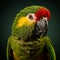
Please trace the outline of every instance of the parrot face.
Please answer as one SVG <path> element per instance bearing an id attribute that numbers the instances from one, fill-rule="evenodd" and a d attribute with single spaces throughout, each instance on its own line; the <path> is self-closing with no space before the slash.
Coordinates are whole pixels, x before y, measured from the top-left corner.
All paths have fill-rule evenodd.
<path id="1" fill-rule="evenodd" d="M 44 37 L 46 35 L 48 28 L 47 29 L 48 24 L 47 17 L 41 17 L 37 22 L 36 19 L 37 18 L 34 14 L 30 13 L 27 15 L 28 19 L 30 19 L 31 22 L 35 22 L 34 27 L 34 34 L 33 35 L 37 36 L 35 37 L 40 37 L 40 36 Z"/>
<path id="2" fill-rule="evenodd" d="M 23 40 L 29 39 L 32 38 L 33 36 L 39 38 L 41 36 L 44 37 L 46 34 L 48 29 L 47 26 L 48 26 L 48 15 L 47 15 L 48 13 L 46 13 L 46 15 L 44 15 L 45 14 L 45 12 L 44 12 L 44 14 L 43 14 L 43 12 L 40 11 L 38 11 L 39 13 L 34 14 L 34 13 L 29 13 L 29 14 L 27 14 L 27 16 L 20 17 L 19 20 L 17 21 L 17 24 L 16 24 L 16 29 L 15 28 L 14 35 L 16 35 L 16 37 Z M 39 14 L 40 13 L 40 15 L 43 14 L 41 17 L 38 16 Z M 46 9 L 43 9 L 43 11 L 45 11 Z M 40 13 L 41 12 L 41 13 Z M 47 15 L 47 16 L 46 16 Z"/>

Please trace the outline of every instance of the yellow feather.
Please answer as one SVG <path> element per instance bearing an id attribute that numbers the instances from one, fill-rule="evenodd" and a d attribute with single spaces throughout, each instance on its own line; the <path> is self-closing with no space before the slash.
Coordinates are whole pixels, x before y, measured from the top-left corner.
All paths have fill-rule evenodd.
<path id="1" fill-rule="evenodd" d="M 22 60 L 15 54 L 17 53 L 13 52 L 14 60 Z"/>
<path id="2" fill-rule="evenodd" d="M 30 20 L 29 18 L 25 17 L 20 17 L 18 21 L 17 22 L 16 28 L 17 27 L 21 27 L 25 25 L 29 26 L 34 24 L 35 22 L 35 20 Z"/>

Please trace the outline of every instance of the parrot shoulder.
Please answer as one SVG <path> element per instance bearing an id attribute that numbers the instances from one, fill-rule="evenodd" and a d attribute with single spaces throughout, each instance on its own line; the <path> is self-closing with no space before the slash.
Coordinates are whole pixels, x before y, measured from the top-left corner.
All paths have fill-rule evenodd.
<path id="1" fill-rule="evenodd" d="M 54 46 L 51 40 L 48 36 L 45 36 L 44 39 L 46 44 L 49 43 L 53 46 Z"/>
<path id="2" fill-rule="evenodd" d="M 7 46 L 7 59 L 9 60 L 13 60 L 14 59 L 13 56 L 13 50 L 11 48 L 11 44 L 12 40 L 11 42 L 12 37 L 11 35 L 8 39 Z"/>

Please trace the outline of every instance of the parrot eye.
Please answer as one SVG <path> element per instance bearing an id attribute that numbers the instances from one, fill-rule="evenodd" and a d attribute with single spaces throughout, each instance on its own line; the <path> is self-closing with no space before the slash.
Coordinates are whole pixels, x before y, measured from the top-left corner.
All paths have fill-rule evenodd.
<path id="1" fill-rule="evenodd" d="M 27 17 L 32 20 L 33 20 L 33 16 L 31 14 Z"/>
<path id="2" fill-rule="evenodd" d="M 36 19 L 35 15 L 31 13 L 30 12 L 27 16 L 28 19 L 32 20 Z"/>

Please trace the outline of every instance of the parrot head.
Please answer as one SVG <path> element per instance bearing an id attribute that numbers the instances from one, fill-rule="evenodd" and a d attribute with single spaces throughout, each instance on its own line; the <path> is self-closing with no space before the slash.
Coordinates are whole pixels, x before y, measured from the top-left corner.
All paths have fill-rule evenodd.
<path id="1" fill-rule="evenodd" d="M 14 26 L 12 31 L 14 32 L 12 33 L 13 35 L 16 36 L 16 39 L 20 40 L 19 39 L 26 40 L 26 39 L 33 39 L 34 37 L 39 38 L 41 36 L 44 37 L 46 34 L 48 29 L 48 22 L 50 18 L 50 11 L 47 8 L 44 7 L 39 7 L 37 9 L 33 10 L 33 8 L 31 9 L 31 8 L 27 7 L 28 9 L 26 10 L 26 7 L 25 10 L 24 10 L 25 12 L 23 13 L 23 11 L 22 10 L 20 14 L 18 19 L 16 18 L 17 20 L 15 21 L 16 23 L 13 24 L 14 25 L 15 24 L 15 26 Z M 24 14 L 26 14 L 24 15 Z M 21 15 L 21 16 L 20 16 Z M 15 28 L 14 27 L 15 27 Z"/>

